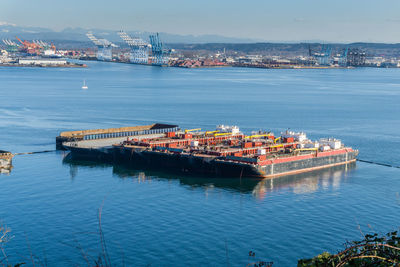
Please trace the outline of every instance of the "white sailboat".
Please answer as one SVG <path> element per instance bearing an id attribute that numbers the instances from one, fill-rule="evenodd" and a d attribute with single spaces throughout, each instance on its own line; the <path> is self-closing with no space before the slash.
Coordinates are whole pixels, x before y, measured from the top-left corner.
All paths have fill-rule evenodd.
<path id="1" fill-rule="evenodd" d="M 85 79 L 82 87 L 82 89 L 88 89 L 88 85 L 87 87 L 86 82 Z"/>

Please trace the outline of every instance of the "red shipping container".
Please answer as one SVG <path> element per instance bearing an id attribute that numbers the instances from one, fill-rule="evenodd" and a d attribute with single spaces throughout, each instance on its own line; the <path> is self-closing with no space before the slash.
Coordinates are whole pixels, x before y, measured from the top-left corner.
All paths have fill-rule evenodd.
<path id="1" fill-rule="evenodd" d="M 252 142 L 245 142 L 243 146 L 245 148 L 251 148 L 253 146 Z"/>
<path id="2" fill-rule="evenodd" d="M 192 138 L 192 134 L 183 134 L 183 138 L 185 139 L 189 139 Z"/>
<path id="3" fill-rule="evenodd" d="M 241 152 L 238 152 L 234 153 L 234 156 L 237 157 L 242 157 L 243 155 L 243 153 Z"/>
<path id="4" fill-rule="evenodd" d="M 167 137 L 174 137 L 176 133 L 174 132 L 167 132 L 166 135 L 167 133 Z"/>
<path id="5" fill-rule="evenodd" d="M 286 137 L 286 142 L 289 143 L 290 143 L 294 142 L 294 138 L 292 137 L 288 137 L 287 139 Z"/>
<path id="6" fill-rule="evenodd" d="M 259 157 L 258 155 L 258 160 L 261 161 L 267 160 L 266 159 L 266 155 L 260 155 Z"/>

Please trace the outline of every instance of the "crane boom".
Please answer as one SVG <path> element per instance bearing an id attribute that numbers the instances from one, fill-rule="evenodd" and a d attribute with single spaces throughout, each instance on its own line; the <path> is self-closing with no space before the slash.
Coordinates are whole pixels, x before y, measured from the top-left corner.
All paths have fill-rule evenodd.
<path id="1" fill-rule="evenodd" d="M 123 39 L 129 46 L 134 47 L 136 46 L 137 47 L 143 46 L 144 47 L 149 45 L 142 39 L 138 37 L 135 37 L 133 38 L 126 33 L 127 32 L 121 31 L 117 34 L 121 37 L 119 38 Z"/>
<path id="2" fill-rule="evenodd" d="M 229 133 L 216 133 L 215 132 L 214 137 L 219 136 L 230 135 L 234 134 L 231 132 L 227 132 Z"/>
<path id="3" fill-rule="evenodd" d="M 21 44 L 25 44 L 21 39 L 16 36 L 16 38 Z"/>
<path id="4" fill-rule="evenodd" d="M 198 128 L 194 129 L 185 129 L 185 133 L 191 132 L 194 131 L 200 131 L 201 129 L 202 128 Z"/>
<path id="5" fill-rule="evenodd" d="M 248 139 L 263 137 L 267 137 L 271 135 L 270 133 L 266 134 L 261 134 L 248 136 L 244 137 L 246 138 L 250 138 Z"/>

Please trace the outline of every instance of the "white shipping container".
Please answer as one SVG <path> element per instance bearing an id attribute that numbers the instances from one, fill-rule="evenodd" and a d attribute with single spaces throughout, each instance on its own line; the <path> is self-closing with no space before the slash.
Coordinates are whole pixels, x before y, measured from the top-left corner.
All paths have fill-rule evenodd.
<path id="1" fill-rule="evenodd" d="M 303 142 L 307 140 L 307 137 L 305 133 L 301 132 L 285 131 L 287 132 L 281 132 L 281 136 L 284 138 L 288 138 L 292 137 L 296 140 L 295 141 Z"/>
<path id="2" fill-rule="evenodd" d="M 216 129 L 222 133 L 229 133 L 236 134 L 240 133 L 240 131 L 239 127 L 235 126 L 222 125 L 218 125 Z"/>
<path id="3" fill-rule="evenodd" d="M 320 147 L 320 151 L 327 151 L 331 149 L 331 147 L 329 145 L 325 145 Z"/>
<path id="4" fill-rule="evenodd" d="M 307 143 L 305 144 L 305 148 L 319 148 L 319 143 L 317 142 L 313 142 L 315 143 Z"/>
<path id="5" fill-rule="evenodd" d="M 199 141 L 191 141 L 191 146 L 193 147 L 197 147 L 199 145 Z"/>
<path id="6" fill-rule="evenodd" d="M 337 140 L 331 140 L 333 141 L 329 141 L 329 146 L 333 149 L 337 149 L 341 148 L 341 141 Z"/>
<path id="7" fill-rule="evenodd" d="M 260 149 L 260 147 L 257 151 L 257 154 L 260 155 L 266 155 L 266 149 Z"/>

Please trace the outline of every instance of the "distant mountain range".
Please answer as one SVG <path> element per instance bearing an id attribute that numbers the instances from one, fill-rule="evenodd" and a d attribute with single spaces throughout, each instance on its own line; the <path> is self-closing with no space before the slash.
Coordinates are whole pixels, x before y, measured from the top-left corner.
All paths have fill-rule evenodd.
<path id="1" fill-rule="evenodd" d="M 321 50 L 323 41 L 319 40 L 310 40 L 287 42 L 270 42 L 260 39 L 252 39 L 228 37 L 217 35 L 183 35 L 164 33 L 160 32 L 160 36 L 163 42 L 166 43 L 168 48 L 190 51 L 197 51 L 201 50 L 211 52 L 230 51 L 240 52 L 246 54 L 253 54 L 276 55 L 280 56 L 289 55 L 308 55 L 310 51 L 317 52 Z M 37 27 L 25 27 L 5 22 L 0 22 L 0 39 L 11 39 L 16 41 L 16 36 L 24 40 L 41 40 L 54 43 L 58 48 L 65 49 L 76 49 L 94 47 L 93 43 L 87 38 L 86 33 L 90 31 L 99 39 L 104 38 L 122 47 L 127 47 L 118 35 L 118 31 L 101 29 L 67 28 L 61 31 L 55 31 L 47 28 Z M 400 57 L 400 44 L 370 43 L 359 42 L 350 44 L 336 43 L 328 43 L 334 52 L 339 52 L 348 47 L 359 48 L 367 52 L 368 55 Z M 130 35 L 140 37 L 148 42 L 151 32 L 132 31 L 125 31 Z"/>
<path id="2" fill-rule="evenodd" d="M 84 42 L 88 42 L 88 39 L 85 34 L 90 31 L 98 38 L 105 38 L 112 42 L 118 43 L 122 42 L 121 38 L 118 36 L 117 31 L 101 29 L 68 28 L 61 31 L 55 31 L 47 28 L 33 27 L 23 27 L 8 23 L 0 23 L 0 39 L 13 39 L 17 36 L 22 39 L 33 40 L 40 40 L 57 42 L 61 41 Z M 216 35 L 183 35 L 164 33 L 160 32 L 160 36 L 165 43 L 248 43 L 255 42 L 263 40 L 228 37 Z M 148 41 L 148 37 L 151 33 L 150 32 L 130 31 L 125 31 L 132 36 L 138 36 L 147 41 Z"/>

